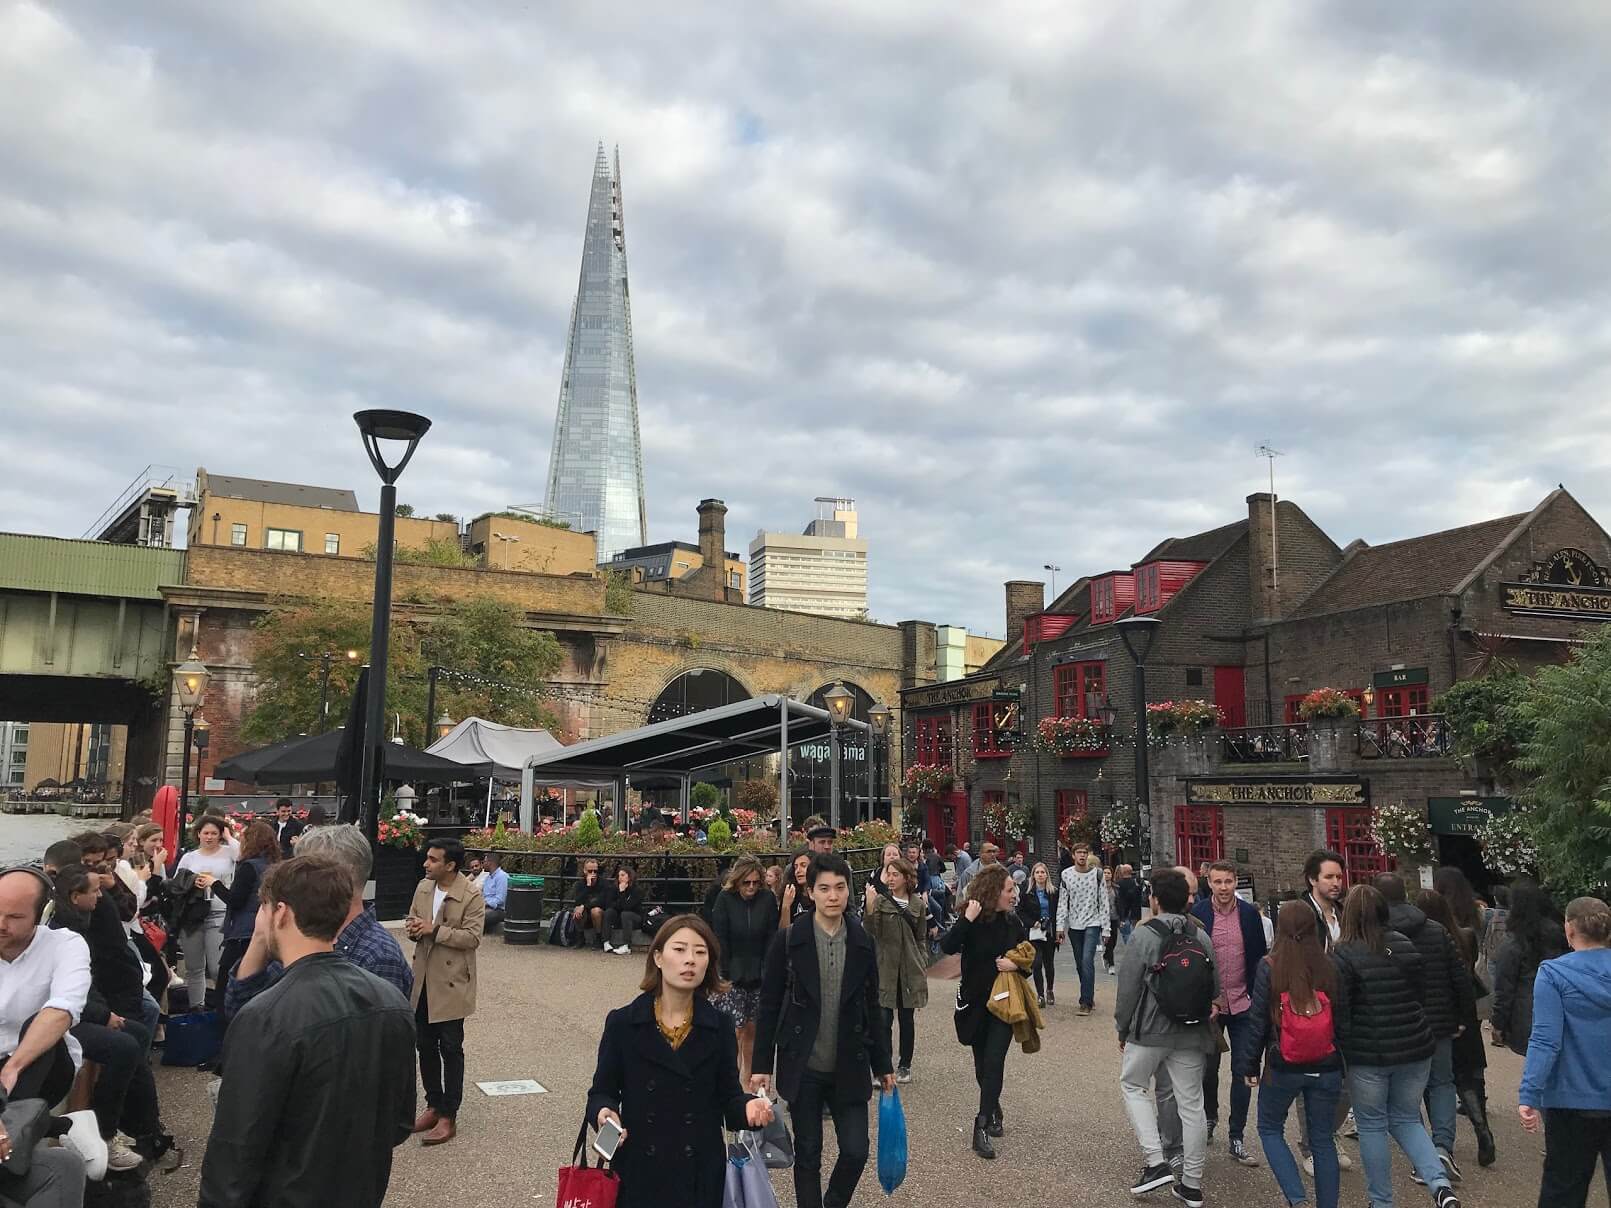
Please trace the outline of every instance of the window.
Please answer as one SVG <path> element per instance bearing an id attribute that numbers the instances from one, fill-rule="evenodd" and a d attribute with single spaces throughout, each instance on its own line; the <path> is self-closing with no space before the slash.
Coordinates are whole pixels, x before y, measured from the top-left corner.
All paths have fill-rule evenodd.
<path id="1" fill-rule="evenodd" d="M 326 533 L 324 537 L 324 552 L 328 555 L 338 555 L 340 551 L 340 538 L 339 534 L 333 533 Z"/>
<path id="2" fill-rule="evenodd" d="M 1085 819 L 1088 815 L 1088 791 L 1083 789 L 1060 789 L 1055 791 L 1056 831 L 1058 840 L 1062 841 L 1067 823 L 1074 819 Z"/>
<path id="3" fill-rule="evenodd" d="M 1196 870 L 1202 863 L 1223 859 L 1224 844 L 1222 807 L 1216 806 L 1195 806 L 1182 804 L 1175 807 L 1176 862 Z"/>
<path id="4" fill-rule="evenodd" d="M 247 542 L 247 525 L 242 523 L 231 523 L 231 545 L 236 546 L 245 546 Z"/>
<path id="5" fill-rule="evenodd" d="M 1136 612 L 1143 613 L 1155 611 L 1162 606 L 1159 567 L 1156 563 L 1140 568 L 1136 573 Z"/>
<path id="6" fill-rule="evenodd" d="M 1187 668 L 1185 674 L 1185 682 L 1188 687 L 1199 687 L 1203 686 L 1203 670 L 1200 668 Z"/>
<path id="7" fill-rule="evenodd" d="M 1421 684 L 1379 689 L 1376 695 L 1377 716 L 1382 718 L 1415 716 L 1427 713 L 1429 709 L 1429 685 Z"/>
<path id="8" fill-rule="evenodd" d="M 1060 665 L 1054 669 L 1054 694 L 1056 702 L 1056 716 L 1083 718 L 1099 721 L 1102 704 L 1105 698 L 1105 662 L 1094 661 Z"/>
<path id="9" fill-rule="evenodd" d="M 972 707 L 973 750 L 977 759 L 994 759 L 1011 757 L 1012 751 L 1007 744 L 1005 732 L 997 728 L 996 708 L 992 701 L 976 702 Z"/>
<path id="10" fill-rule="evenodd" d="M 1343 856 L 1346 881 L 1349 886 L 1360 883 L 1368 883 L 1377 875 L 1391 870 L 1394 864 L 1377 845 L 1372 834 L 1373 810 L 1368 807 L 1330 808 L 1326 812 L 1326 834 L 1328 847 Z"/>
<path id="11" fill-rule="evenodd" d="M 949 767 L 952 762 L 952 723 L 949 715 L 917 718 L 915 725 L 918 764 Z"/>
<path id="12" fill-rule="evenodd" d="M 1090 587 L 1091 621 L 1095 624 L 1111 621 L 1115 618 L 1114 583 L 1112 577 L 1095 580 Z"/>
<path id="13" fill-rule="evenodd" d="M 265 543 L 265 549 L 300 552 L 302 547 L 302 535 L 301 531 L 270 528 L 266 530 Z"/>

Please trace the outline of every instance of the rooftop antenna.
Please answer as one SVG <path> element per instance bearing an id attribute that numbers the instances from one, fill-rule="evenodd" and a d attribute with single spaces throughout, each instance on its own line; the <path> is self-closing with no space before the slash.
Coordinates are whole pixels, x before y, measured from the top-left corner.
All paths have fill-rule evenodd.
<path id="1" fill-rule="evenodd" d="M 1257 445 L 1256 456 L 1267 459 L 1269 466 L 1272 560 L 1271 571 L 1273 596 L 1278 596 L 1279 588 L 1279 559 L 1278 528 L 1276 512 L 1276 498 L 1274 480 L 1274 460 L 1283 454 L 1274 448 L 1266 441 Z"/>

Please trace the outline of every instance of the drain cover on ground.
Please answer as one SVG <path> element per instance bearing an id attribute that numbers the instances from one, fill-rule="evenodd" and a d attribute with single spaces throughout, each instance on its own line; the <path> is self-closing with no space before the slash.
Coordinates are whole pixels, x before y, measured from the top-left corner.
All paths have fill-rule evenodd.
<path id="1" fill-rule="evenodd" d="M 518 1079 L 475 1083 L 484 1093 L 492 1097 L 548 1093 L 546 1088 L 533 1079 Z"/>

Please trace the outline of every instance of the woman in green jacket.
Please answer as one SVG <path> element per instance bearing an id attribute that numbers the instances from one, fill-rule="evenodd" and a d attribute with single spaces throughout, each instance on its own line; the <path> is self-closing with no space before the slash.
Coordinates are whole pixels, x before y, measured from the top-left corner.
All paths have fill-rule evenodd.
<path id="1" fill-rule="evenodd" d="M 915 869 L 904 857 L 897 856 L 886 864 L 882 873 L 869 880 L 863 925 L 877 947 L 880 1005 L 893 1038 L 895 1023 L 899 1021 L 899 1046 L 896 1076 L 899 1083 L 910 1083 L 915 1040 L 915 1010 L 926 1006 L 928 995 L 925 954 L 928 910 L 925 896 L 916 892 L 917 877 Z"/>

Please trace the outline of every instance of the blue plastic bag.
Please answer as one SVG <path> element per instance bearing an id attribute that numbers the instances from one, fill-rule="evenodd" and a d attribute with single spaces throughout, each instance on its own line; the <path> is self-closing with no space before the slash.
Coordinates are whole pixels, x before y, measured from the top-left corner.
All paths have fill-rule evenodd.
<path id="1" fill-rule="evenodd" d="M 878 1117 L 878 1179 L 887 1195 L 892 1195 L 895 1189 L 900 1186 L 906 1176 L 908 1160 L 907 1126 L 898 1090 L 881 1095 Z"/>

